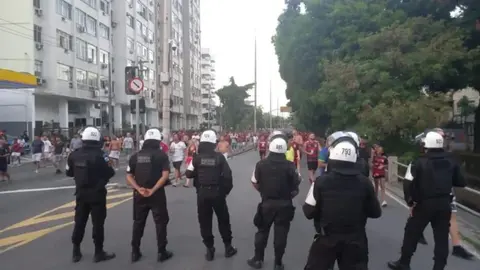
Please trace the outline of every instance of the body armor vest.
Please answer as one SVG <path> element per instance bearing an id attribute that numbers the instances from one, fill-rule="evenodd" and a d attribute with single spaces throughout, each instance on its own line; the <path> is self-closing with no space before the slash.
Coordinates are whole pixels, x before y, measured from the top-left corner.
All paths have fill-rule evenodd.
<path id="1" fill-rule="evenodd" d="M 145 188 L 152 188 L 156 183 L 158 179 L 154 179 L 153 168 L 152 163 L 153 165 L 153 161 L 154 155 L 148 151 L 142 150 L 137 154 L 137 157 L 135 171 L 135 179 L 138 185 Z"/>
<path id="2" fill-rule="evenodd" d="M 74 178 L 77 188 L 88 188 L 91 184 L 89 180 L 89 172 L 90 168 L 89 168 L 91 165 L 89 161 L 89 157 L 88 153 L 84 153 L 74 160 Z"/>
<path id="3" fill-rule="evenodd" d="M 193 165 L 198 169 L 198 181 L 201 186 L 216 186 L 220 185 L 221 177 L 219 166 L 220 164 L 220 156 L 216 154 L 210 155 L 198 155 L 195 160 L 196 160 L 196 164 Z"/>

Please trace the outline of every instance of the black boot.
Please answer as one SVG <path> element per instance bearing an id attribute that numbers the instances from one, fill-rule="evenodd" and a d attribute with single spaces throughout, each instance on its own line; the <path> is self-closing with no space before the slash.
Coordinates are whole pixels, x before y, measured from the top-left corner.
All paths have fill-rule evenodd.
<path id="1" fill-rule="evenodd" d="M 395 270 L 410 270 L 410 265 L 406 263 L 401 261 L 402 260 L 397 260 L 399 261 L 392 261 L 387 264 L 390 269 Z"/>
<path id="2" fill-rule="evenodd" d="M 459 245 L 458 246 L 454 246 L 452 251 L 452 255 L 460 258 L 470 260 L 473 258 L 473 254 L 472 254 L 466 250 L 463 246 Z"/>
<path id="3" fill-rule="evenodd" d="M 81 260 L 83 256 L 81 252 L 80 246 L 74 245 L 72 255 L 72 262 L 76 263 L 80 261 Z"/>
<path id="4" fill-rule="evenodd" d="M 100 251 L 96 251 L 94 257 L 94 262 L 96 263 L 104 261 L 107 261 L 115 258 L 116 257 L 115 253 L 110 253 L 106 252 L 103 250 L 98 250 Z"/>
<path id="5" fill-rule="evenodd" d="M 162 250 L 164 251 L 160 251 L 157 256 L 157 261 L 159 262 L 163 262 L 173 257 L 173 252 L 166 250 Z"/>
<path id="6" fill-rule="evenodd" d="M 247 260 L 247 264 L 252 268 L 256 269 L 260 269 L 263 268 L 264 263 L 263 259 L 256 258 L 255 256 Z"/>
<path id="7" fill-rule="evenodd" d="M 225 247 L 225 257 L 228 258 L 229 258 L 237 254 L 238 251 L 237 248 L 236 248 L 230 244 L 226 244 Z"/>
<path id="8" fill-rule="evenodd" d="M 209 248 L 207 248 L 205 256 L 205 259 L 208 261 L 213 261 L 215 257 L 215 248 L 213 247 Z"/>
<path id="9" fill-rule="evenodd" d="M 131 262 L 133 263 L 139 261 L 142 257 L 143 256 L 142 253 L 141 253 L 139 248 L 134 248 L 132 249 L 131 258 Z"/>
<path id="10" fill-rule="evenodd" d="M 282 261 L 282 256 L 279 256 L 275 258 L 275 261 L 274 270 L 284 270 L 284 265 Z"/>

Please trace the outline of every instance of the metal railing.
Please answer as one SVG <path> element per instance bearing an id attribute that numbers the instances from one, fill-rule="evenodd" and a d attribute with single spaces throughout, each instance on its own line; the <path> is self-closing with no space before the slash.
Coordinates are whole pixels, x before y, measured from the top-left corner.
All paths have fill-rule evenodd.
<path id="1" fill-rule="evenodd" d="M 400 167 L 405 169 L 406 170 L 408 166 L 407 164 L 404 164 L 398 161 L 398 158 L 395 156 L 390 156 L 392 157 L 388 157 L 388 177 L 389 181 L 397 179 L 397 181 L 410 181 L 405 179 L 404 174 L 399 174 L 398 169 Z M 480 213 L 477 211 L 473 209 L 458 202 L 458 195 L 456 205 L 463 210 L 469 213 L 478 217 L 480 217 Z M 473 194 L 480 197 L 480 191 L 469 187 L 466 187 L 461 189 L 465 191 Z"/>

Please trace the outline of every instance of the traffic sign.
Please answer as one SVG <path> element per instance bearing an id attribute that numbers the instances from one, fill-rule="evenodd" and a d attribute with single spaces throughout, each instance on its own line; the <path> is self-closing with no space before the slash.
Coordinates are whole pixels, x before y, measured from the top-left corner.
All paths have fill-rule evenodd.
<path id="1" fill-rule="evenodd" d="M 142 79 L 138 78 L 133 78 L 129 83 L 129 87 L 131 91 L 137 94 L 139 94 L 144 88 L 144 83 Z"/>

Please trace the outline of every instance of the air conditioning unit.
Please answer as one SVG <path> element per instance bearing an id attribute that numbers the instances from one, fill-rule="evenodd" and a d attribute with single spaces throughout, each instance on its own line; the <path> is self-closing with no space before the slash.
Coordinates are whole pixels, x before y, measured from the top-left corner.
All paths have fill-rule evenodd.
<path id="1" fill-rule="evenodd" d="M 85 28 L 85 27 L 80 25 L 78 26 L 78 30 L 80 33 L 84 33 L 86 29 Z"/>
<path id="2" fill-rule="evenodd" d="M 149 41 L 148 37 L 145 36 L 143 37 L 145 42 L 148 43 Z"/>
<path id="3" fill-rule="evenodd" d="M 35 13 L 38 17 L 42 17 L 43 15 L 43 10 L 41 9 L 35 9 Z"/>
<path id="4" fill-rule="evenodd" d="M 106 12 L 102 12 L 102 15 L 105 16 L 106 16 Z"/>
<path id="5" fill-rule="evenodd" d="M 46 84 L 46 80 L 40 77 L 37 77 L 37 84 L 38 86 L 42 86 L 42 85 Z"/>
<path id="6" fill-rule="evenodd" d="M 103 69 L 105 69 L 109 66 L 107 64 L 103 63 L 102 62 L 101 67 Z"/>
<path id="7" fill-rule="evenodd" d="M 153 64 L 154 64 L 154 60 L 151 60 L 150 63 Z"/>
<path id="8" fill-rule="evenodd" d="M 68 48 L 64 48 L 64 53 L 68 53 L 69 51 L 69 49 Z"/>
<path id="9" fill-rule="evenodd" d="M 112 28 L 116 28 L 117 24 L 116 22 L 111 22 L 111 24 Z"/>
<path id="10" fill-rule="evenodd" d="M 36 41 L 35 46 L 37 50 L 42 50 L 43 48 L 43 44 L 39 42 L 37 42 Z"/>
<path id="11" fill-rule="evenodd" d="M 88 58 L 87 61 L 89 63 L 93 63 L 93 59 L 92 58 Z"/>
<path id="12" fill-rule="evenodd" d="M 73 82 L 69 82 L 69 88 L 73 88 L 74 86 Z"/>
<path id="13" fill-rule="evenodd" d="M 99 97 L 100 95 L 100 91 L 99 90 L 95 90 L 94 92 L 93 90 L 93 97 Z"/>
<path id="14" fill-rule="evenodd" d="M 61 20 L 65 22 L 66 20 L 66 18 L 62 16 L 61 19 Z"/>

